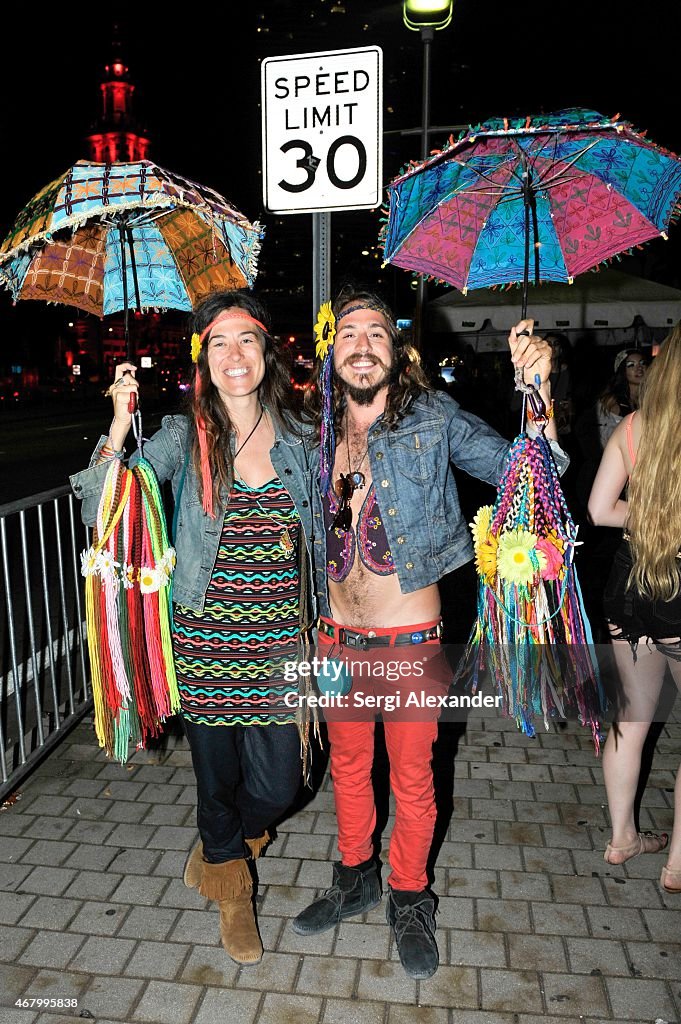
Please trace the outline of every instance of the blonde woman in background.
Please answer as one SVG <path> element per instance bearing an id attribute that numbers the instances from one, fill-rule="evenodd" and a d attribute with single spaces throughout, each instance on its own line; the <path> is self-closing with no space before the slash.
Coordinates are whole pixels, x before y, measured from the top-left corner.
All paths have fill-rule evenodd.
<path id="1" fill-rule="evenodd" d="M 662 851 L 667 845 L 668 835 L 636 831 L 634 804 L 639 780 L 643 745 L 653 721 L 667 668 L 681 690 L 681 401 L 681 322 L 666 339 L 646 376 L 639 411 L 629 414 L 615 429 L 607 445 L 589 498 L 589 514 L 596 525 L 624 528 L 622 543 L 616 554 L 603 599 L 622 687 L 623 706 L 605 744 L 603 767 L 613 836 L 603 856 L 609 864 L 620 864 L 641 853 Z M 681 774 L 677 769 L 675 792 L 675 819 L 676 823 L 660 882 L 667 892 L 681 894 Z M 627 499 L 619 497 L 628 481 Z"/>

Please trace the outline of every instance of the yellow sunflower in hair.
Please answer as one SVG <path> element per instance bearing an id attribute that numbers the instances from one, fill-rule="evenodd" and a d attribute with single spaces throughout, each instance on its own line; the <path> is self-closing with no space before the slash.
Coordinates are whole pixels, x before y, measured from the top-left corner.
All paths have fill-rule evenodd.
<path id="1" fill-rule="evenodd" d="M 497 570 L 500 577 L 508 582 L 520 585 L 527 585 L 531 583 L 536 572 L 545 566 L 546 560 L 544 554 L 536 550 L 537 536 L 524 529 L 518 529 L 502 533 L 499 539 L 497 558 Z"/>
<path id="2" fill-rule="evenodd" d="M 196 363 L 198 360 L 201 348 L 201 339 L 199 333 L 193 333 L 191 339 L 191 359 L 193 363 Z"/>
<path id="3" fill-rule="evenodd" d="M 336 330 L 335 325 L 336 321 L 332 309 L 331 302 L 326 302 L 321 305 L 318 315 L 317 321 L 314 327 L 314 333 L 316 341 L 316 356 L 320 359 L 324 359 L 328 352 L 329 347 L 333 345 Z"/>

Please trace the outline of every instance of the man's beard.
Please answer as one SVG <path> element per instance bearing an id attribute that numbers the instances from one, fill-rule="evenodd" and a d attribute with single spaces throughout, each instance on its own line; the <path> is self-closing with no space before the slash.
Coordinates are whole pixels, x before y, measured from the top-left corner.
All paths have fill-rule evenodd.
<path id="1" fill-rule="evenodd" d="M 397 380 L 398 372 L 394 364 L 387 368 L 383 362 L 376 359 L 375 364 L 383 369 L 383 376 L 375 384 L 367 385 L 357 385 L 347 382 L 336 370 L 336 376 L 339 388 L 344 395 L 350 398 L 357 404 L 361 406 L 370 406 L 379 392 Z"/>

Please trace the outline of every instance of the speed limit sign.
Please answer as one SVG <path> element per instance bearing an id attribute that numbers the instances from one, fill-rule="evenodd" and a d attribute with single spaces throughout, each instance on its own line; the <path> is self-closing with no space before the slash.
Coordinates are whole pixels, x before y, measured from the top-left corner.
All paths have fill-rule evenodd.
<path id="1" fill-rule="evenodd" d="M 266 58 L 262 64 L 263 197 L 268 210 L 279 213 L 296 213 L 375 208 L 382 200 L 382 54 L 380 47 L 370 46 L 346 50 Z"/>

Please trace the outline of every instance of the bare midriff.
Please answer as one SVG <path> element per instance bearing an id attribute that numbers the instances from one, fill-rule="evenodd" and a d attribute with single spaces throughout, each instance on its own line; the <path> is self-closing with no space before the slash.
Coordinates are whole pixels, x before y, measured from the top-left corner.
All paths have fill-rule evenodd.
<path id="1" fill-rule="evenodd" d="M 441 604 L 438 586 L 434 584 L 409 594 L 402 594 L 396 573 L 388 576 L 380 577 L 366 569 L 360 559 L 356 558 L 348 577 L 339 583 L 328 580 L 329 598 L 332 618 L 341 625 L 358 628 L 386 628 L 398 626 L 407 626 L 436 620 L 440 616 Z"/>

